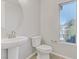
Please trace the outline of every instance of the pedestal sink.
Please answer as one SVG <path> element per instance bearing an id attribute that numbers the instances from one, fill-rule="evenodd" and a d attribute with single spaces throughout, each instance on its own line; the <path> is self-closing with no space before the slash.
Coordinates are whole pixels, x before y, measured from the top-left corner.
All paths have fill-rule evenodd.
<path id="1" fill-rule="evenodd" d="M 18 58 L 19 56 L 19 47 L 27 42 L 28 38 L 23 36 L 18 36 L 20 37 L 12 38 L 5 38 L 1 40 L 1 49 L 8 49 L 8 59 L 20 59 Z"/>

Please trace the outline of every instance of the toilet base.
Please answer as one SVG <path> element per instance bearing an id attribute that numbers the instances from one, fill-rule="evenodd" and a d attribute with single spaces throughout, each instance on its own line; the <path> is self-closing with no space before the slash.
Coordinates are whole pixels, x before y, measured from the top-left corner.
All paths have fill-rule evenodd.
<path id="1" fill-rule="evenodd" d="M 37 55 L 37 59 L 51 59 L 49 57 L 49 53 L 44 53 L 38 52 Z"/>

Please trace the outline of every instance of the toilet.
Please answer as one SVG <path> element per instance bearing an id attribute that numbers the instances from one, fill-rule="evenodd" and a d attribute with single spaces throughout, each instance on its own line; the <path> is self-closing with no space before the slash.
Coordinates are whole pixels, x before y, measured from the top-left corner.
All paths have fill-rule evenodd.
<path id="1" fill-rule="evenodd" d="M 52 52 L 52 47 L 48 45 L 44 44 L 41 44 L 42 39 L 41 36 L 35 36 L 33 37 L 32 38 L 32 46 L 35 47 L 36 51 L 37 49 L 37 59 L 50 59 L 49 54 L 50 53 Z"/>

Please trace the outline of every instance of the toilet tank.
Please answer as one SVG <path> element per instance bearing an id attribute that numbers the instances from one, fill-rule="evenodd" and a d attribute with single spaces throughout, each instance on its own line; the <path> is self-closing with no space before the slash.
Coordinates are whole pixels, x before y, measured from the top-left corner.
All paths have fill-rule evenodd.
<path id="1" fill-rule="evenodd" d="M 42 40 L 41 36 L 33 36 L 32 39 L 32 46 L 35 47 L 39 46 L 41 44 L 41 40 Z"/>

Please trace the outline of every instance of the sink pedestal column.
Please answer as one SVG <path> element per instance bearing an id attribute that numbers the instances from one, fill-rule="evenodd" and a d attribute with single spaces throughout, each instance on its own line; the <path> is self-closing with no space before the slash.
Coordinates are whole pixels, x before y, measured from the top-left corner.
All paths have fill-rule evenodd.
<path id="1" fill-rule="evenodd" d="M 13 48 L 9 48 L 8 51 L 8 59 L 19 59 L 19 47 L 15 47 Z"/>

